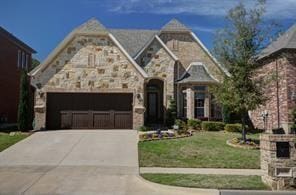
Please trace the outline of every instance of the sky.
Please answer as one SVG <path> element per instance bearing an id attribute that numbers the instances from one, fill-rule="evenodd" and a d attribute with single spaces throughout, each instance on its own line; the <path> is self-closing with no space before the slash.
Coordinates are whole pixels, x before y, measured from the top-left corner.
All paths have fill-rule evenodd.
<path id="1" fill-rule="evenodd" d="M 33 56 L 42 62 L 50 53 L 64 38 L 69 33 L 76 27 L 93 17 L 99 20 L 102 24 L 108 28 L 147 29 L 159 29 L 174 17 L 193 30 L 204 44 L 211 50 L 213 46 L 214 33 L 217 29 L 222 28 L 225 24 L 224 17 L 227 11 L 241 1 L 248 7 L 253 7 L 255 0 L 0 0 L 0 25 L 37 51 L 37 53 Z M 282 30 L 285 30 L 296 22 L 296 0 L 267 0 L 266 9 L 265 20 L 275 20 L 282 26 Z"/>

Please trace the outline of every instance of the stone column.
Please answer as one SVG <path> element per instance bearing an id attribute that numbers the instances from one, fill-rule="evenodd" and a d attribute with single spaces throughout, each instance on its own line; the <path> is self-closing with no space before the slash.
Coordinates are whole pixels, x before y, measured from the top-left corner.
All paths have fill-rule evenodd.
<path id="1" fill-rule="evenodd" d="M 204 105 L 204 114 L 207 119 L 210 115 L 210 101 L 209 94 L 206 93 Z"/>
<path id="2" fill-rule="evenodd" d="M 194 92 L 191 88 L 187 88 L 186 91 L 187 107 L 187 118 L 189 119 L 193 119 L 194 117 Z"/>

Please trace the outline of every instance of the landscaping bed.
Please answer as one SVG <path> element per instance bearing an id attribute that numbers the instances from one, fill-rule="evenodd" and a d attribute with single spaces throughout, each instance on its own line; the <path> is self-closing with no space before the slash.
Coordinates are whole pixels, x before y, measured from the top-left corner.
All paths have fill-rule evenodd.
<path id="1" fill-rule="evenodd" d="M 260 168 L 260 150 L 248 150 L 232 147 L 226 144 L 227 140 L 231 139 L 235 137 L 240 137 L 241 133 L 226 133 L 222 131 L 214 132 L 201 131 L 193 134 L 193 136 L 181 139 L 163 140 L 155 142 L 139 142 L 138 146 L 139 150 L 139 159 L 141 167 L 159 167 L 202 168 L 229 168 L 256 169 Z M 257 134 L 250 134 L 247 138 L 258 139 L 259 135 Z"/>
<path id="2" fill-rule="evenodd" d="M 4 150 L 14 144 L 29 136 L 31 134 L 27 133 L 17 132 L 12 132 L 10 133 L 0 133 L 0 152 Z"/>
<path id="3" fill-rule="evenodd" d="M 204 188 L 219 189 L 226 189 L 247 190 L 269 190 L 269 187 L 264 184 L 261 180 L 261 176 L 251 176 L 229 175 L 212 175 L 190 174 L 153 174 L 148 173 L 144 174 L 141 174 L 142 177 L 152 182 L 168 185 L 184 187 Z"/>

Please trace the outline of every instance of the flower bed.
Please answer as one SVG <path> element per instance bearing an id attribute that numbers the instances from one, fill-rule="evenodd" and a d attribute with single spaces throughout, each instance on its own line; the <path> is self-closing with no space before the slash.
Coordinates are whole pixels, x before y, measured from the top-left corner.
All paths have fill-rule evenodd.
<path id="1" fill-rule="evenodd" d="M 192 136 L 192 133 L 190 132 L 179 133 L 175 131 L 169 130 L 167 131 L 151 131 L 143 133 L 142 132 L 139 136 L 140 141 L 152 141 L 159 140 L 174 139 L 187 137 Z"/>
<path id="2" fill-rule="evenodd" d="M 259 149 L 260 147 L 258 143 L 254 140 L 249 139 L 245 142 L 242 140 L 238 138 L 234 138 L 226 141 L 227 145 L 238 148 L 251 149 Z"/>

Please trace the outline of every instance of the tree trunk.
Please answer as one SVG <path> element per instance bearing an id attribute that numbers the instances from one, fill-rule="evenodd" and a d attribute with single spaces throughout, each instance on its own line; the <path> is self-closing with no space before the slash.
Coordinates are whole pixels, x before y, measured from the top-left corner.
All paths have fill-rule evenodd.
<path id="1" fill-rule="evenodd" d="M 245 143 L 246 141 L 246 115 L 247 114 L 243 113 L 241 118 L 242 124 L 242 139 Z"/>

